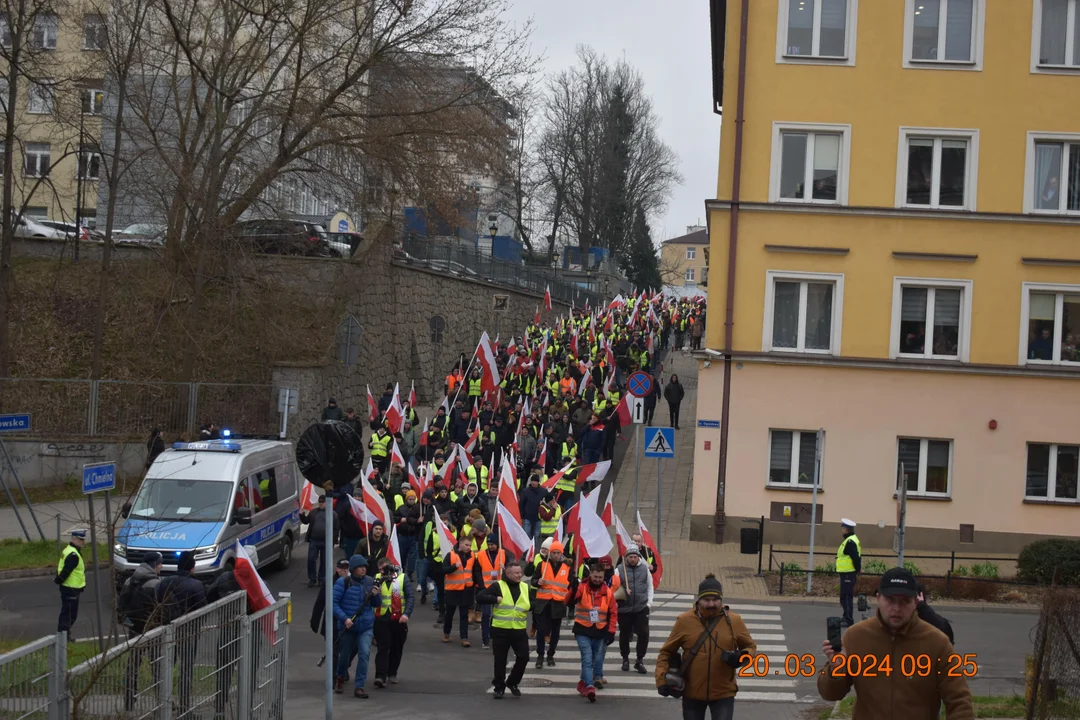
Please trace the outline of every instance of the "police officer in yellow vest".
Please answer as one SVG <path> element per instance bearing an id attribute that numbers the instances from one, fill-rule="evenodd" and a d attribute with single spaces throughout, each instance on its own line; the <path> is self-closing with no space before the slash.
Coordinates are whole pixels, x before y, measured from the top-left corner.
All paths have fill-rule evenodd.
<path id="1" fill-rule="evenodd" d="M 520 562 L 511 559 L 505 564 L 500 581 L 492 584 L 478 594 L 477 601 L 480 605 L 493 605 L 491 627 L 491 642 L 494 654 L 494 699 L 502 699 L 507 689 L 516 697 L 522 696 L 519 687 L 527 666 L 530 654 L 527 629 L 527 619 L 531 606 L 529 587 L 522 582 L 523 572 Z M 515 662 L 510 674 L 505 673 L 510 649 L 515 654 Z"/>
<path id="2" fill-rule="evenodd" d="M 71 532 L 70 544 L 64 548 L 59 559 L 56 576 L 54 582 L 60 586 L 61 606 L 58 622 L 58 632 L 68 632 L 68 642 L 75 641 L 69 631 L 77 619 L 80 597 L 86 585 L 85 566 L 81 551 L 86 541 L 87 531 L 83 529 L 76 529 Z"/>
<path id="3" fill-rule="evenodd" d="M 854 624 L 853 613 L 853 602 L 854 592 L 857 576 L 861 569 L 861 544 L 855 533 L 856 522 L 844 517 L 841 521 L 843 537 L 836 554 L 836 569 L 840 579 L 840 602 L 843 612 L 843 624 L 849 626 Z"/>

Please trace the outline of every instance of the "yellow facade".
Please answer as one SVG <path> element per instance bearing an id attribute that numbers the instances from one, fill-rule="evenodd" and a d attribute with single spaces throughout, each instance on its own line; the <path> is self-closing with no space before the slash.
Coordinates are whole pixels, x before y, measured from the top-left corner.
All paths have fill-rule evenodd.
<path id="1" fill-rule="evenodd" d="M 687 235 L 667 240 L 661 246 L 661 274 L 664 284 L 679 286 L 703 286 L 707 284 L 709 262 L 706 256 L 706 250 L 709 244 L 709 237 L 704 228 L 690 227 Z"/>
<path id="2" fill-rule="evenodd" d="M 948 444 L 948 492 L 928 492 L 925 475 L 909 503 L 909 542 L 940 548 L 972 540 L 960 527 L 975 526 L 974 543 L 994 549 L 1016 549 L 1033 536 L 1080 534 L 1080 510 L 1071 453 L 1080 443 L 1080 424 L 1028 409 L 1080 392 L 1080 360 L 1065 332 L 1080 328 L 1080 304 L 1069 318 L 1070 298 L 1080 303 L 1080 212 L 1033 213 L 1035 141 L 1075 143 L 1080 154 L 1080 57 L 1072 67 L 1039 67 L 1042 3 L 1038 0 L 974 1 L 970 63 L 913 63 L 922 2 L 848 0 L 846 60 L 793 57 L 784 21 L 814 0 L 751 0 L 747 31 L 740 201 L 730 348 L 725 334 L 736 132 L 741 0 L 728 1 L 723 125 L 716 201 L 708 202 L 711 250 L 707 347 L 698 387 L 707 407 L 729 406 L 727 427 L 697 430 L 693 532 L 699 539 L 737 536 L 743 518 L 773 516 L 775 542 L 807 542 L 808 523 L 783 516 L 780 507 L 810 503 L 808 488 L 771 486 L 773 432 L 826 430 L 821 493 L 827 542 L 843 516 L 868 524 L 869 546 L 890 545 L 899 445 L 920 438 Z M 935 139 L 964 146 L 963 207 L 909 207 L 908 163 L 916 145 Z M 811 330 L 800 325 L 800 348 L 774 349 L 777 282 L 829 284 L 833 304 L 828 346 L 807 352 Z M 823 133 L 839 139 L 835 165 L 837 201 L 807 202 L 789 195 L 817 193 L 817 185 L 784 186 L 783 133 Z M 960 299 L 956 348 L 939 351 L 926 336 L 923 357 L 913 357 L 907 300 L 921 289 L 950 290 Z M 1062 347 L 1052 362 L 1038 362 L 1035 303 L 1058 296 L 1052 342 Z M 1029 461 L 1029 445 L 1050 445 L 1062 460 L 1050 470 L 1056 497 L 1041 498 Z M 925 191 L 945 194 L 945 172 L 935 169 Z M 916 397 L 928 402 L 919 412 L 906 405 Z M 730 398 L 722 396 L 725 372 L 731 384 Z M 726 435 L 727 457 L 720 458 L 721 436 Z M 956 408 L 978 410 L 968 421 Z M 928 315 L 925 332 L 939 332 Z M 818 183 L 815 164 L 806 175 Z M 873 459 L 859 449 L 875 448 Z"/>

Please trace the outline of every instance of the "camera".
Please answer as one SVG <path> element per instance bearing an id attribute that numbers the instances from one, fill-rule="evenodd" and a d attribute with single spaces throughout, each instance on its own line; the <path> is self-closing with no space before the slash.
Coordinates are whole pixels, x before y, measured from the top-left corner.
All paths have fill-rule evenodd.
<path id="1" fill-rule="evenodd" d="M 750 659 L 751 653 L 747 650 L 723 650 L 721 654 L 722 661 L 732 667 L 737 669 Z"/>

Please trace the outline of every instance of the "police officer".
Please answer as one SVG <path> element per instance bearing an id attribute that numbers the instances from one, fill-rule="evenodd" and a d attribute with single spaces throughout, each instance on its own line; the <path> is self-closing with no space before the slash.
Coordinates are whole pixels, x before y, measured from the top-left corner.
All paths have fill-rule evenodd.
<path id="1" fill-rule="evenodd" d="M 70 544 L 64 548 L 58 561 L 57 572 L 54 582 L 60 586 L 61 607 L 58 622 L 58 632 L 69 632 L 68 641 L 72 642 L 76 639 L 70 633 L 70 629 L 77 619 L 80 597 L 86 585 L 85 574 L 85 565 L 81 552 L 85 544 L 87 533 L 86 529 L 74 529 L 71 533 Z"/>
<path id="2" fill-rule="evenodd" d="M 840 602 L 843 613 L 842 625 L 849 626 L 854 625 L 853 610 L 853 599 L 857 575 L 861 570 L 861 544 L 855 533 L 856 522 L 844 517 L 841 521 L 843 537 L 836 554 L 836 569 L 840 579 Z"/>

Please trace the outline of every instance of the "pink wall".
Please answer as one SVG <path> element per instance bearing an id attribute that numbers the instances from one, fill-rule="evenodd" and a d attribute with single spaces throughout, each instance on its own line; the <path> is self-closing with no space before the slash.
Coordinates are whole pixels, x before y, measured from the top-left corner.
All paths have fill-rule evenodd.
<path id="1" fill-rule="evenodd" d="M 909 502 L 908 525 L 956 529 L 961 524 L 974 523 L 976 531 L 1079 535 L 1080 507 L 1023 504 L 1027 442 L 1080 443 L 1080 385 L 1075 380 L 909 371 L 787 366 L 746 362 L 732 370 L 731 424 L 725 510 L 728 516 L 768 516 L 770 502 L 810 502 L 810 493 L 766 489 L 769 428 L 827 431 L 821 496 L 826 523 L 848 516 L 861 524 L 894 523 L 897 436 L 953 439 L 951 501 L 915 500 Z M 692 514 L 711 515 L 714 508 L 719 457 L 719 429 L 698 429 L 695 445 L 695 483 Z M 699 372 L 698 418 L 719 419 L 722 396 L 722 362 Z M 998 420 L 997 430 L 988 429 L 990 419 Z M 704 441 L 711 441 L 711 450 L 704 451 Z"/>

